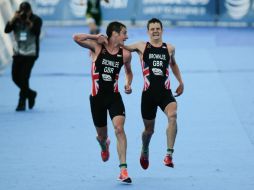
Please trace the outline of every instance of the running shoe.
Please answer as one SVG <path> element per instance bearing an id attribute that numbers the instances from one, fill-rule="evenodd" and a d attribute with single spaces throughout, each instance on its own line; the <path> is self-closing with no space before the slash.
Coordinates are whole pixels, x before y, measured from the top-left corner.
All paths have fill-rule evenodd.
<path id="1" fill-rule="evenodd" d="M 164 159 L 164 165 L 170 167 L 174 168 L 174 164 L 172 160 L 172 156 L 168 154 L 167 154 Z"/>
<path id="2" fill-rule="evenodd" d="M 106 140 L 106 149 L 101 151 L 101 157 L 104 162 L 106 162 L 109 158 L 110 155 L 109 150 L 110 141 L 109 138 Z"/>
<path id="3" fill-rule="evenodd" d="M 141 167 L 145 170 L 149 167 L 149 152 L 147 151 L 148 152 L 143 152 L 142 150 L 140 158 L 140 163 Z"/>
<path id="4" fill-rule="evenodd" d="M 126 168 L 122 169 L 121 168 L 120 177 L 119 175 L 118 180 L 122 182 L 123 183 L 128 184 L 132 183 L 132 181 L 130 177 L 128 176 L 128 172 Z"/>

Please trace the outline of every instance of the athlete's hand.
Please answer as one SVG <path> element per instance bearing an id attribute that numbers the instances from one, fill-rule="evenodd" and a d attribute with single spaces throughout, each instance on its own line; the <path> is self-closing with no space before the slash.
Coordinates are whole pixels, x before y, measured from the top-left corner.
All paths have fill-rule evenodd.
<path id="1" fill-rule="evenodd" d="M 125 85 L 124 87 L 126 95 L 127 94 L 131 94 L 132 92 L 131 86 L 129 85 Z"/>
<path id="2" fill-rule="evenodd" d="M 107 36 L 101 35 L 103 34 L 98 34 L 98 39 L 97 40 L 98 44 L 102 44 L 107 45 L 108 44 L 108 40 Z"/>
<path id="3" fill-rule="evenodd" d="M 12 19 L 11 20 L 12 25 L 17 19 L 20 19 L 20 13 L 17 11 L 16 11 Z"/>
<path id="4" fill-rule="evenodd" d="M 176 93 L 175 97 L 178 97 L 179 96 L 183 93 L 184 89 L 184 85 L 182 82 L 178 87 L 175 92 Z"/>

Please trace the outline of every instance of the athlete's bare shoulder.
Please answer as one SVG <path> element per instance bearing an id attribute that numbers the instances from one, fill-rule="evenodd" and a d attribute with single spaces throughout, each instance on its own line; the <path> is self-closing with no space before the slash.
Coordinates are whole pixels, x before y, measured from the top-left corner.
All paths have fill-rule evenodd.
<path id="1" fill-rule="evenodd" d="M 172 44 L 168 43 L 167 44 L 167 48 L 170 55 L 174 55 L 175 53 L 175 48 Z"/>
<path id="2" fill-rule="evenodd" d="M 123 59 L 124 63 L 129 63 L 131 60 L 131 52 L 130 51 L 123 48 Z"/>
<path id="3" fill-rule="evenodd" d="M 126 57 L 131 56 L 131 52 L 128 50 L 124 48 L 122 48 L 123 50 L 123 57 Z"/>

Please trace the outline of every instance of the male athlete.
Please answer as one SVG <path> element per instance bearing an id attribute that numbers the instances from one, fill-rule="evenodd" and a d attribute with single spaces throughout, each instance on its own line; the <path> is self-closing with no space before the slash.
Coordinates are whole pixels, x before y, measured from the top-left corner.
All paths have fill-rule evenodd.
<path id="1" fill-rule="evenodd" d="M 149 165 L 149 144 L 154 131 L 155 119 L 158 105 L 167 117 L 168 121 L 166 130 L 167 142 L 167 152 L 164 160 L 164 164 L 169 167 L 174 167 L 172 159 L 172 155 L 174 151 L 174 147 L 177 131 L 177 103 L 170 89 L 169 68 L 170 67 L 179 84 L 178 88 L 176 90 L 176 96 L 180 96 L 183 92 L 184 86 L 178 66 L 175 60 L 175 49 L 172 45 L 164 43 L 162 40 L 163 27 L 161 21 L 155 18 L 152 19 L 147 22 L 147 31 L 150 39 L 149 42 L 140 42 L 127 46 L 123 46 L 130 51 L 136 51 L 140 57 L 142 67 L 144 82 L 144 86 L 142 94 L 141 107 L 141 111 L 145 128 L 142 134 L 142 147 L 140 159 L 140 163 L 143 169 L 147 169 Z"/>
<path id="2" fill-rule="evenodd" d="M 126 26 L 119 22 L 111 22 L 107 27 L 106 31 L 107 37 L 107 42 L 104 44 L 105 38 L 100 34 L 95 35 L 89 34 L 77 34 L 73 37 L 76 43 L 83 47 L 91 50 L 92 66 L 91 74 L 92 76 L 92 91 L 90 97 L 90 103 L 93 120 L 97 133 L 97 139 L 101 147 L 101 157 L 104 162 L 109 159 L 109 146 L 110 142 L 108 137 L 107 128 L 107 112 L 108 110 L 114 127 L 117 140 L 117 148 L 120 164 L 120 175 L 118 179 L 125 183 L 131 183 L 131 178 L 128 176 L 126 158 L 127 141 L 124 129 L 125 115 L 125 108 L 120 94 L 118 88 L 118 80 L 121 67 L 124 66 L 126 75 L 125 88 L 125 93 L 129 94 L 132 92 L 131 85 L 133 76 L 130 63 L 131 61 L 131 53 L 128 51 L 120 47 L 128 37 L 127 34 Z"/>
<path id="3" fill-rule="evenodd" d="M 86 10 L 86 18 L 88 26 L 89 26 L 90 34 L 96 34 L 100 33 L 100 27 L 102 23 L 102 15 L 101 4 L 101 0 L 86 0 L 87 9 Z M 86 4 L 84 4 L 84 0 L 80 0 L 79 6 L 80 5 L 82 6 Z M 104 0 L 104 2 L 109 3 L 109 0 Z"/>

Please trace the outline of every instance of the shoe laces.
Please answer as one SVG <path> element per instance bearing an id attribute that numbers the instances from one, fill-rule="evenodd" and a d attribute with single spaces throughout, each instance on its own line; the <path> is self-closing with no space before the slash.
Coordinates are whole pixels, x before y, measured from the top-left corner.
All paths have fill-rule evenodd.
<path id="1" fill-rule="evenodd" d="M 167 154 L 165 158 L 165 161 L 168 162 L 172 163 L 172 156 L 168 154 Z"/>
<path id="2" fill-rule="evenodd" d="M 171 160 L 172 160 L 172 156 L 169 154 L 167 154 L 166 157 Z"/>
<path id="3" fill-rule="evenodd" d="M 126 168 L 124 169 L 122 169 L 121 172 L 120 177 L 123 178 L 128 178 L 128 172 Z"/>

